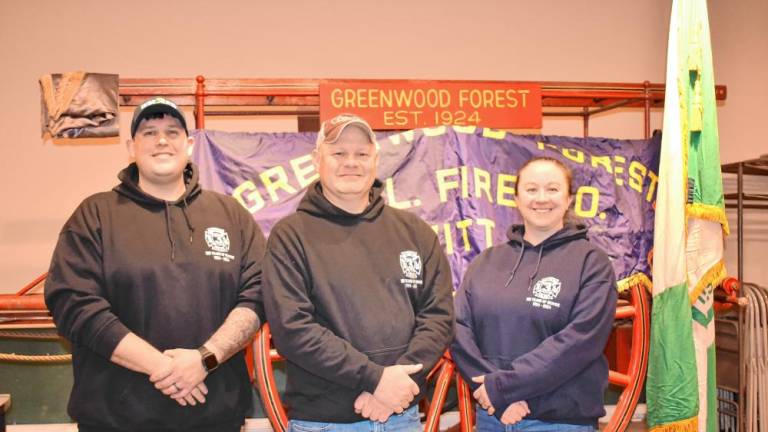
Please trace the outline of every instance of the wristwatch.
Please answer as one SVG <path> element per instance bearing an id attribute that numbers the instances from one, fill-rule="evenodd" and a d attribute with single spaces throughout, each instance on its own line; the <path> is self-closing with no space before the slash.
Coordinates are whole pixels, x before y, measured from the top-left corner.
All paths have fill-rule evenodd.
<path id="1" fill-rule="evenodd" d="M 214 353 L 210 352 L 205 346 L 201 346 L 197 349 L 201 355 L 202 359 L 202 363 L 205 370 L 209 373 L 216 369 L 220 365 Z"/>

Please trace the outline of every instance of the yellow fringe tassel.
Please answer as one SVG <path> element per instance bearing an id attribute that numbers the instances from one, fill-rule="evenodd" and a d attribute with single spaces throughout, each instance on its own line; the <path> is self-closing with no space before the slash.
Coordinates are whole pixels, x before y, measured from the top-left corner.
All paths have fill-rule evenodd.
<path id="1" fill-rule="evenodd" d="M 692 305 L 694 303 L 708 285 L 717 286 L 727 277 L 725 266 L 723 261 L 721 260 L 710 268 L 699 281 L 694 289 L 689 294 L 689 299 Z"/>
<path id="2" fill-rule="evenodd" d="M 720 207 L 698 203 L 686 205 L 686 211 L 688 216 L 720 223 L 723 228 L 723 230 L 726 235 L 730 234 L 728 221 L 724 209 Z"/>
<path id="3" fill-rule="evenodd" d="M 643 273 L 636 273 L 632 275 L 617 282 L 617 286 L 618 292 L 623 292 L 629 289 L 634 286 L 639 285 L 644 286 L 650 294 L 652 290 L 652 284 L 648 276 Z"/>
<path id="4" fill-rule="evenodd" d="M 649 429 L 652 432 L 698 432 L 698 420 L 697 416 L 692 418 L 665 424 L 654 426 Z"/>

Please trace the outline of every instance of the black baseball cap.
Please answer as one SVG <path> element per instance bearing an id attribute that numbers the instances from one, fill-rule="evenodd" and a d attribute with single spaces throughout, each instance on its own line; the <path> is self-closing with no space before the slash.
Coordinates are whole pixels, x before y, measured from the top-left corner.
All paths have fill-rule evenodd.
<path id="1" fill-rule="evenodd" d="M 135 108 L 131 125 L 131 138 L 133 138 L 141 121 L 154 115 L 162 113 L 170 115 L 175 118 L 178 119 L 188 136 L 189 135 L 186 121 L 184 115 L 175 103 L 163 97 L 155 97 L 144 102 Z"/>

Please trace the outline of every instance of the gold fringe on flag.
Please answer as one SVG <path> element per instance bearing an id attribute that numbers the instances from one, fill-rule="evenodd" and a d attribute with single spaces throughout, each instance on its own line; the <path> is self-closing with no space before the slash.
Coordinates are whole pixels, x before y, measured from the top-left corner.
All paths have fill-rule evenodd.
<path id="1" fill-rule="evenodd" d="M 655 426 L 648 429 L 652 432 L 698 432 L 698 417 L 694 417 L 687 419 Z"/>
<path id="2" fill-rule="evenodd" d="M 727 276 L 727 274 L 723 260 L 721 260 L 710 268 L 699 281 L 694 289 L 689 294 L 689 299 L 692 305 L 710 283 L 713 287 L 719 285 Z"/>
<path id="3" fill-rule="evenodd" d="M 716 206 L 699 203 L 695 203 L 686 205 L 686 212 L 688 216 L 720 223 L 726 236 L 730 234 L 728 221 L 723 208 Z"/>
<path id="4" fill-rule="evenodd" d="M 618 292 L 623 292 L 637 285 L 641 285 L 647 289 L 650 294 L 652 289 L 652 284 L 648 276 L 643 273 L 636 273 L 617 282 L 617 288 Z"/>

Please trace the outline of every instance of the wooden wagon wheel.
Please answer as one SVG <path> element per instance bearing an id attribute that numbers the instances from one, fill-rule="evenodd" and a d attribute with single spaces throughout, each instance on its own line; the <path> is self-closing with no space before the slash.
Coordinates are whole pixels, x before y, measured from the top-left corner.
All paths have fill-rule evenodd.
<path id="1" fill-rule="evenodd" d="M 623 388 L 613 415 L 604 431 L 624 431 L 630 422 L 642 390 L 646 375 L 648 358 L 650 325 L 649 316 L 650 307 L 646 290 L 643 286 L 638 285 L 630 288 L 630 301 L 618 304 L 615 316 L 617 320 L 632 319 L 632 344 L 627 374 L 613 370 L 609 371 L 609 382 Z M 427 409 L 425 432 L 436 432 L 439 428 L 439 419 L 451 382 L 455 380 L 457 387 L 461 432 L 472 432 L 474 424 L 474 403 L 470 388 L 455 371 L 455 366 L 447 353 L 430 373 L 430 377 L 435 379 L 435 390 Z M 288 420 L 280 400 L 274 380 L 272 362 L 282 359 L 271 346 L 271 339 L 268 324 L 265 324 L 254 339 L 254 363 L 257 388 L 269 420 L 274 430 L 278 432 L 285 432 Z"/>
<path id="2" fill-rule="evenodd" d="M 620 303 L 617 307 L 615 318 L 619 320 L 632 319 L 632 343 L 627 374 L 611 370 L 609 372 L 609 382 L 623 388 L 615 410 L 604 430 L 614 432 L 626 430 L 634 412 L 645 381 L 648 361 L 650 325 L 649 319 L 650 309 L 646 288 L 641 285 L 636 285 L 630 289 L 630 301 Z M 472 432 L 474 424 L 474 403 L 471 390 L 461 377 L 457 377 L 459 401 L 460 427 L 461 432 Z"/>
<path id="3" fill-rule="evenodd" d="M 284 432 L 287 430 L 288 420 L 285 410 L 279 398 L 277 387 L 275 383 L 272 363 L 283 359 L 271 345 L 271 334 L 269 328 L 269 324 L 265 323 L 255 335 L 253 344 L 254 368 L 256 387 L 262 402 L 265 412 L 274 432 Z"/>
<path id="4" fill-rule="evenodd" d="M 628 305 L 618 305 L 615 319 L 632 319 L 632 343 L 629 361 L 628 370 L 626 374 L 611 370 L 609 374 L 609 383 L 619 386 L 624 388 L 619 397 L 616 408 L 604 431 L 625 431 L 633 415 L 645 381 L 648 363 L 650 326 L 650 308 L 647 291 L 644 286 L 638 284 L 630 288 L 630 301 Z"/>
<path id="5" fill-rule="evenodd" d="M 268 419 L 274 431 L 279 432 L 286 432 L 288 425 L 288 418 L 279 396 L 273 373 L 273 362 L 284 360 L 271 345 L 271 335 L 268 322 L 255 334 L 253 346 L 255 383 Z M 425 432 L 437 432 L 439 427 L 439 419 L 448 391 L 451 382 L 454 376 L 455 367 L 446 354 L 428 374 L 428 380 L 435 380 L 435 389 L 433 396 L 428 405 L 425 428 Z"/>

